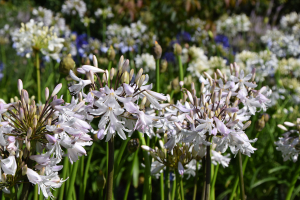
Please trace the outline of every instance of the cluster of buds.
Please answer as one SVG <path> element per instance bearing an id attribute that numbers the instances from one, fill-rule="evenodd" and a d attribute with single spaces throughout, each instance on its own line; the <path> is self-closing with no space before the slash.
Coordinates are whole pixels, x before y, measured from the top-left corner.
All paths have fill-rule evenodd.
<path id="1" fill-rule="evenodd" d="M 300 142 L 299 138 L 300 124 L 300 118 L 297 118 L 297 119 L 296 123 L 286 122 L 284 122 L 284 125 L 278 124 L 278 128 L 282 129 L 282 130 L 286 131 L 283 135 L 283 137 L 279 137 L 279 141 L 275 142 L 276 148 L 277 150 L 282 152 L 282 154 L 284 161 L 291 160 L 293 160 L 293 162 L 296 162 L 298 158 L 298 156 L 300 152 Z M 291 129 L 289 131 L 289 127 L 293 129 Z"/>
<path id="2" fill-rule="evenodd" d="M 91 137 L 87 134 L 92 127 L 84 120 L 86 115 L 83 110 L 85 106 L 83 101 L 78 103 L 73 99 L 71 103 L 64 103 L 64 99 L 58 99 L 56 94 L 60 91 L 62 84 L 57 84 L 50 97 L 48 88 L 45 89 L 45 94 L 46 104 L 37 105 L 34 100 L 30 100 L 27 91 L 23 89 L 23 83 L 19 78 L 18 85 L 18 89 L 21 97 L 19 101 L 8 104 L 0 103 L 0 149 L 1 153 L 0 157 L 1 167 L 0 171 L 2 175 L 0 179 L 0 187 L 5 193 L 10 193 L 9 189 L 17 184 L 28 183 L 37 184 L 40 192 L 41 189 L 45 198 L 54 197 L 49 189 L 60 187 L 64 181 L 59 177 L 58 172 L 64 167 L 59 164 L 64 156 L 68 157 L 71 163 L 77 161 L 79 156 L 86 155 L 86 152 L 83 146 L 92 144 Z M 67 150 L 67 154 L 62 150 Z"/>
<path id="3" fill-rule="evenodd" d="M 235 156 L 239 151 L 243 154 L 250 156 L 256 149 L 250 145 L 258 139 L 250 140 L 245 133 L 245 129 L 251 124 L 250 117 L 256 113 L 258 109 L 265 110 L 269 101 L 267 97 L 270 93 L 264 86 L 259 90 L 254 90 L 257 86 L 254 81 L 255 76 L 255 72 L 245 76 L 244 71 L 240 69 L 238 65 L 235 64 L 230 66 L 230 70 L 231 74 L 229 78 L 218 69 L 214 74 L 214 78 L 205 72 L 203 73 L 206 78 L 200 77 L 201 85 L 198 98 L 194 83 L 191 86 L 191 92 L 183 87 L 183 82 L 180 83 L 184 95 L 182 100 L 177 102 L 177 104 L 168 106 L 164 109 L 164 126 L 158 131 L 167 135 L 165 141 L 164 148 L 168 150 L 169 157 L 173 157 L 174 151 L 178 155 L 178 148 L 183 156 L 179 160 L 175 159 L 173 165 L 177 165 L 180 173 L 187 163 L 180 160 L 192 157 L 198 159 L 212 155 L 214 159 L 213 163 L 218 163 L 228 167 L 229 160 L 228 156 L 220 155 L 229 148 Z M 155 159 L 164 165 L 172 166 L 166 157 L 156 156 L 161 154 L 160 151 L 150 149 Z M 209 151 L 214 148 L 216 151 Z"/>
<path id="4" fill-rule="evenodd" d="M 83 80 L 76 76 L 73 71 L 70 70 L 70 75 L 72 79 L 79 82 L 79 83 L 72 85 L 69 89 L 72 95 L 77 96 L 87 103 L 86 110 L 89 119 L 93 119 L 93 117 L 101 117 L 98 126 L 98 130 L 93 132 L 97 135 L 99 139 L 103 139 L 106 135 L 106 142 L 110 140 L 117 133 L 124 140 L 127 138 L 125 132 L 128 132 L 129 138 L 135 129 L 152 137 L 155 133 L 153 127 L 158 128 L 162 126 L 160 118 L 156 116 L 156 110 L 160 110 L 169 104 L 161 104 L 160 101 L 166 101 L 167 97 L 162 94 L 152 91 L 152 84 L 147 85 L 149 78 L 148 74 L 143 74 L 143 69 L 140 69 L 137 74 L 134 74 L 134 70 L 129 68 L 129 60 L 124 60 L 123 56 L 121 56 L 118 66 L 118 71 L 113 68 L 109 71 L 98 68 L 98 63 L 96 58 L 94 55 L 93 60 L 94 66 L 88 65 L 83 65 L 82 67 L 77 69 L 78 73 L 85 74 L 88 80 Z M 84 93 L 84 86 L 90 86 L 88 94 Z M 102 76 L 97 74 L 102 72 Z"/>

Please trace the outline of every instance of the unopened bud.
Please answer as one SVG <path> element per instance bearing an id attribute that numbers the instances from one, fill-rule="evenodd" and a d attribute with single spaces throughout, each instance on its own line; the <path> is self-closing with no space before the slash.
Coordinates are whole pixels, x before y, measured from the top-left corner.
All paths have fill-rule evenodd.
<path id="1" fill-rule="evenodd" d="M 113 68 L 111 68 L 110 73 L 110 79 L 112 80 L 114 76 L 115 72 L 115 69 Z"/>
<path id="2" fill-rule="evenodd" d="M 115 58 L 115 51 L 112 45 L 111 45 L 107 52 L 107 56 L 110 61 L 113 61 Z"/>
<path id="3" fill-rule="evenodd" d="M 21 79 L 18 79 L 18 90 L 20 95 L 21 95 L 23 87 L 23 84 Z"/>
<path id="4" fill-rule="evenodd" d="M 168 67 L 168 63 L 167 60 L 163 59 L 161 62 L 160 69 L 161 73 L 167 72 L 166 71 Z"/>
<path id="5" fill-rule="evenodd" d="M 27 137 L 29 140 L 32 134 L 32 128 L 30 126 L 27 132 Z"/>
<path id="6" fill-rule="evenodd" d="M 155 41 L 154 51 L 154 55 L 155 59 L 160 59 L 161 58 L 162 50 L 161 46 L 159 45 L 157 41 Z"/>
<path id="7" fill-rule="evenodd" d="M 129 73 L 126 71 L 125 71 L 122 76 L 121 79 L 123 83 L 129 84 Z"/>
<path id="8" fill-rule="evenodd" d="M 176 43 L 174 45 L 174 54 L 177 56 L 181 55 L 182 51 L 182 48 L 180 44 Z"/>
<path id="9" fill-rule="evenodd" d="M 49 90 L 47 86 L 45 89 L 45 99 L 48 100 L 49 96 Z"/>
<path id="10" fill-rule="evenodd" d="M 73 59 L 72 60 L 72 56 L 73 55 L 69 54 L 61 60 L 59 67 L 59 72 L 62 74 L 67 76 L 69 73 L 71 69 L 72 71 L 75 67 L 75 63 Z"/>

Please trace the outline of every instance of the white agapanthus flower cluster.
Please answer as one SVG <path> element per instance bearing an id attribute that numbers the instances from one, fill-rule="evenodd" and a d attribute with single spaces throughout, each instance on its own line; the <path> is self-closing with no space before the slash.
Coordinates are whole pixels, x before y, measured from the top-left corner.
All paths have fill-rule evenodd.
<path id="1" fill-rule="evenodd" d="M 13 47 L 17 50 L 18 54 L 23 55 L 30 57 L 33 51 L 40 51 L 44 55 L 52 58 L 58 61 L 59 57 L 59 53 L 63 47 L 64 38 L 58 38 L 55 32 L 53 31 L 54 27 L 48 27 L 43 25 L 43 22 L 35 22 L 32 18 L 28 23 L 24 24 L 22 23 L 20 29 L 15 31 L 12 33 Z"/>
<path id="2" fill-rule="evenodd" d="M 241 32 L 247 32 L 250 30 L 251 24 L 250 20 L 249 19 L 245 14 L 240 14 L 242 15 L 234 15 L 230 17 L 228 16 L 224 16 L 217 20 L 216 25 L 216 30 L 218 34 L 222 34 L 230 37 L 234 37 L 236 35 Z"/>
<path id="3" fill-rule="evenodd" d="M 71 31 L 70 30 L 68 26 L 66 26 L 66 24 L 65 20 L 61 15 L 60 13 L 55 14 L 50 10 L 39 6 L 38 8 L 34 8 L 32 12 L 32 13 L 34 16 L 34 20 L 37 22 L 43 22 L 44 26 L 53 26 L 54 28 L 53 30 L 58 36 L 63 35 L 66 37 L 68 37 L 69 36 Z"/>
<path id="4" fill-rule="evenodd" d="M 157 69 L 156 68 L 154 56 L 148 53 L 145 53 L 141 55 L 137 55 L 134 60 L 135 60 L 136 67 L 139 68 L 143 68 L 144 71 L 147 72 Z"/>
<path id="5" fill-rule="evenodd" d="M 64 99 L 58 99 L 56 95 L 62 87 L 62 84 L 57 85 L 50 96 L 48 88 L 46 88 L 45 93 L 46 104 L 42 105 L 36 105 L 34 101 L 29 99 L 27 91 L 23 89 L 23 85 L 20 79 L 18 85 L 19 92 L 21 96 L 21 100 L 10 104 L 0 103 L 0 135 L 1 157 L 0 156 L 1 167 L 0 171 L 5 173 L 1 176 L 0 183 L 0 188 L 5 192 L 16 184 L 28 184 L 28 181 L 33 184 L 38 185 L 39 191 L 41 190 L 45 198 L 54 197 L 49 189 L 59 188 L 65 180 L 62 180 L 57 173 L 63 168 L 63 165 L 58 165 L 65 155 L 71 163 L 76 162 L 80 156 L 87 154 L 83 146 L 90 146 L 92 138 L 87 134 L 91 129 L 90 124 L 86 122 L 86 116 L 88 116 L 85 110 L 86 105 L 84 101 L 79 102 L 73 98 L 71 103 L 64 103 Z M 7 175 L 13 175 L 8 180 Z"/>
<path id="6" fill-rule="evenodd" d="M 52 23 L 53 12 L 51 10 L 44 8 L 40 6 L 38 8 L 34 8 L 32 12 L 33 15 L 35 16 L 37 21 L 43 22 L 45 26 L 50 26 Z"/>
<path id="7" fill-rule="evenodd" d="M 162 126 L 160 118 L 156 116 L 155 111 L 160 110 L 168 104 L 161 104 L 160 101 L 166 101 L 167 97 L 162 94 L 152 91 L 152 84 L 148 85 L 149 75 L 143 75 L 143 69 L 140 69 L 138 73 L 135 76 L 133 68 L 129 73 L 129 60 L 124 61 L 123 55 L 120 60 L 118 70 L 115 75 L 114 67 L 109 72 L 98 68 L 96 58 L 94 55 L 94 66 L 84 65 L 76 70 L 80 73 L 87 75 L 87 80 L 80 79 L 70 70 L 70 75 L 72 79 L 79 82 L 68 88 L 73 95 L 80 93 L 84 98 L 83 100 L 88 103 L 85 111 L 86 111 L 90 117 L 97 116 L 101 117 L 98 126 L 98 130 L 93 132 L 98 136 L 99 139 L 103 139 L 106 135 L 106 142 L 108 141 L 117 134 L 124 140 L 127 138 L 125 132 L 127 132 L 129 137 L 130 137 L 133 131 L 137 130 L 148 135 L 150 137 L 155 136 L 154 128 L 158 128 Z M 84 87 L 90 86 L 90 92 L 86 94 L 84 92 Z M 100 77 L 97 73 L 103 73 L 102 80 Z M 94 82 L 94 76 L 96 76 L 98 81 Z"/>
<path id="8" fill-rule="evenodd" d="M 275 54 L 274 55 L 271 51 L 265 50 L 266 51 L 261 51 L 257 53 L 256 52 L 244 51 L 240 52 L 242 53 L 237 54 L 235 60 L 238 65 L 242 66 L 242 70 L 243 69 L 247 72 L 252 72 L 253 69 L 256 69 L 256 81 L 264 81 L 266 77 L 269 77 L 274 76 L 278 66 L 278 60 Z"/>
<path id="9" fill-rule="evenodd" d="M 189 71 L 193 76 L 200 77 L 202 72 L 207 70 L 208 68 L 209 70 L 208 60 L 207 56 L 204 54 L 204 50 L 199 47 L 193 46 L 189 48 L 187 54 L 188 52 L 188 56 L 190 59 L 190 61 L 188 65 L 187 71 Z"/>
<path id="10" fill-rule="evenodd" d="M 74 15 L 78 14 L 80 18 L 84 17 L 85 14 L 87 10 L 86 5 L 86 3 L 82 0 L 66 0 L 64 4 L 62 6 L 62 13 Z"/>
<path id="11" fill-rule="evenodd" d="M 164 166 L 168 166 L 173 170 L 178 170 L 179 174 L 183 174 L 186 166 L 191 160 L 205 157 L 212 155 L 212 161 L 214 164 L 218 163 L 225 167 L 228 166 L 229 160 L 228 156 L 221 155 L 229 148 L 235 156 L 239 151 L 243 154 L 250 156 L 256 149 L 250 145 L 258 139 L 250 140 L 244 131 L 251 124 L 250 117 L 261 110 L 265 111 L 267 109 L 268 97 L 270 93 L 265 86 L 258 90 L 254 88 L 258 87 L 254 82 L 255 73 L 251 74 L 245 75 L 243 70 L 240 70 L 238 65 L 230 66 L 231 75 L 227 79 L 227 76 L 219 70 L 215 73 L 214 79 L 204 71 L 206 78 L 200 77 L 201 87 L 199 97 L 197 97 L 195 88 L 193 83 L 190 91 L 182 87 L 184 94 L 184 99 L 176 104 L 166 107 L 163 114 L 164 124 L 158 132 L 165 133 L 164 142 L 160 149 L 156 148 L 152 149 L 146 146 L 141 146 L 151 154 L 160 165 L 153 169 L 154 172 L 159 172 Z M 210 151 L 210 147 L 214 147 L 214 151 Z"/>
<path id="12" fill-rule="evenodd" d="M 278 127 L 283 130 L 286 131 L 283 135 L 283 137 L 279 137 L 279 141 L 276 141 L 275 144 L 277 146 L 276 148 L 277 150 L 282 152 L 282 154 L 284 161 L 291 160 L 294 162 L 296 162 L 298 160 L 298 156 L 300 152 L 300 146 L 299 142 L 300 142 L 299 138 L 300 118 L 298 118 L 296 122 L 297 123 L 285 122 L 284 121 L 284 125 L 279 124 Z"/>
<path id="13" fill-rule="evenodd" d="M 130 26 L 123 26 L 116 24 L 112 24 L 107 26 L 107 29 L 106 34 L 108 41 L 106 42 L 110 45 L 113 45 L 115 49 L 120 49 L 122 53 L 124 53 L 128 51 L 132 51 L 137 44 L 141 43 L 143 37 L 146 32 L 147 28 L 146 24 L 145 26 L 141 21 L 139 21 L 135 23 L 131 23 Z"/>
<path id="14" fill-rule="evenodd" d="M 99 18 L 101 16 L 105 19 L 109 18 L 113 18 L 114 16 L 113 12 L 112 11 L 111 7 L 108 7 L 103 9 L 99 8 L 95 11 L 95 16 Z"/>
<path id="15" fill-rule="evenodd" d="M 297 57 L 300 53 L 300 44 L 298 39 L 292 34 L 286 34 L 281 31 L 274 29 L 272 30 L 267 30 L 266 34 L 261 37 L 261 41 L 267 46 L 272 53 L 279 57 L 291 57 L 289 56 Z"/>

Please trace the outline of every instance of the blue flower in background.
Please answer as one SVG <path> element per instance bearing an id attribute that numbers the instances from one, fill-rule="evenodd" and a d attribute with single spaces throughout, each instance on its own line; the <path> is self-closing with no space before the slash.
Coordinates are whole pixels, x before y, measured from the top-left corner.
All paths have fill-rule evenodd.
<path id="1" fill-rule="evenodd" d="M 215 38 L 215 42 L 218 44 L 222 44 L 224 46 L 222 47 L 228 48 L 230 46 L 228 37 L 227 37 L 224 35 L 217 35 Z"/>
<path id="2" fill-rule="evenodd" d="M 183 42 L 190 42 L 191 40 L 191 36 L 188 32 L 184 31 L 180 33 L 178 33 L 176 37 L 178 41 Z"/>
<path id="3" fill-rule="evenodd" d="M 170 63 L 175 63 L 175 57 L 174 53 L 170 52 L 166 52 L 163 56 L 162 59 L 168 60 L 166 61 Z"/>
<path id="4" fill-rule="evenodd" d="M 0 81 L 2 79 L 4 75 L 3 74 L 2 72 L 4 68 L 4 63 L 0 63 Z"/>
<path id="5" fill-rule="evenodd" d="M 83 33 L 85 34 L 77 35 L 76 40 L 76 46 L 77 48 L 81 48 L 83 45 L 87 45 L 88 43 L 87 38 L 87 34 Z"/>

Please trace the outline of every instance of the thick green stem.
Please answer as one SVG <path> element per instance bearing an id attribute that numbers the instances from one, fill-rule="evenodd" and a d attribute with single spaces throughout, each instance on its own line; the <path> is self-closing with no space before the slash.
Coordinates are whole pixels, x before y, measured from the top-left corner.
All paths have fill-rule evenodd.
<path id="1" fill-rule="evenodd" d="M 286 198 L 286 200 L 290 200 L 294 189 L 295 185 L 300 174 L 300 164 L 299 159 L 296 167 L 296 171 L 293 176 L 293 178 L 289 187 L 288 192 Z"/>
<path id="2" fill-rule="evenodd" d="M 217 177 L 218 169 L 219 169 L 219 165 L 218 163 L 214 171 L 213 178 L 211 186 L 211 199 L 214 200 L 215 198 L 215 185 Z"/>
<path id="3" fill-rule="evenodd" d="M 196 200 L 197 188 L 198 173 L 198 161 L 196 161 L 196 165 L 195 176 L 194 185 L 193 200 Z"/>
<path id="4" fill-rule="evenodd" d="M 181 194 L 180 190 L 180 186 L 181 178 L 178 172 L 178 170 L 175 170 L 176 185 L 176 192 L 177 190 L 176 198 L 177 200 L 181 199 L 181 195 L 180 192 Z"/>
<path id="5" fill-rule="evenodd" d="M 38 186 L 37 183 L 34 187 L 34 200 L 38 200 Z"/>
<path id="6" fill-rule="evenodd" d="M 174 200 L 175 198 L 176 184 L 177 180 L 173 178 L 172 192 L 172 198 L 170 199 Z"/>
<path id="7" fill-rule="evenodd" d="M 160 93 L 159 92 L 160 86 L 160 77 L 159 79 L 160 75 L 160 68 L 159 61 L 161 60 L 157 59 L 156 60 L 156 92 Z"/>
<path id="8" fill-rule="evenodd" d="M 73 166 L 71 173 L 70 179 L 69 182 L 69 187 L 67 189 L 67 197 L 71 197 L 72 195 L 73 190 L 74 186 L 73 188 L 74 185 L 77 173 L 77 171 L 79 164 L 80 160 L 76 160 L 78 161 L 74 163 Z"/>
<path id="9" fill-rule="evenodd" d="M 137 150 L 134 155 L 134 157 L 132 161 L 132 165 L 131 165 L 129 178 L 128 178 L 126 187 L 124 196 L 124 200 L 127 200 L 128 195 L 131 183 L 133 173 L 134 163 L 137 161 L 135 160 L 139 158 L 137 157 L 138 153 L 138 150 Z"/>
<path id="10" fill-rule="evenodd" d="M 161 200 L 164 200 L 164 176 L 163 171 L 160 175 L 160 188 L 161 196 Z"/>
<path id="11" fill-rule="evenodd" d="M 244 200 L 245 200 L 245 195 L 244 186 L 243 173 L 242 158 L 241 152 L 239 150 L 238 154 L 239 166 L 239 179 L 241 195 L 241 199 Z"/>
<path id="12" fill-rule="evenodd" d="M 40 68 L 39 57 L 39 53 L 37 50 L 36 55 L 36 65 L 37 81 L 37 88 L 38 86 L 37 90 L 38 92 L 37 91 L 38 95 L 38 102 L 42 101 L 41 100 L 41 90 L 40 75 Z"/>
<path id="13" fill-rule="evenodd" d="M 183 81 L 184 80 L 183 67 L 181 59 L 181 56 L 180 55 L 178 56 L 177 57 L 179 68 L 179 81 Z M 183 98 L 183 94 L 181 91 L 181 98 Z"/>
<path id="14" fill-rule="evenodd" d="M 112 137 L 108 142 L 109 153 L 108 162 L 108 170 L 107 183 L 106 200 L 112 200 L 113 198 L 113 187 L 114 169 L 114 137 Z"/>
<path id="15" fill-rule="evenodd" d="M 206 153 L 206 183 L 205 181 L 206 187 L 205 185 L 206 189 L 205 196 L 205 200 L 210 200 L 210 191 L 211 175 L 211 161 L 210 150 L 210 146 L 207 146 Z"/>
<path id="16" fill-rule="evenodd" d="M 165 198 L 166 200 L 170 200 L 171 199 L 170 188 L 170 175 L 169 168 L 167 165 L 166 170 L 165 174 L 166 172 L 165 184 Z M 168 154 L 167 156 L 167 161 L 168 159 Z"/>
<path id="17" fill-rule="evenodd" d="M 151 180 L 150 171 L 151 169 L 149 156 L 147 151 L 143 151 L 143 153 L 145 164 L 145 171 L 144 175 L 145 179 L 143 190 L 143 194 L 142 199 L 145 200 L 145 199 L 150 200 L 151 198 L 151 192 L 149 188 L 149 184 Z M 144 139 L 143 133 L 139 132 L 139 136 L 141 143 L 141 145 L 146 145 L 145 138 Z"/>
<path id="18" fill-rule="evenodd" d="M 184 190 L 182 177 L 179 175 L 180 181 L 180 188 L 181 200 L 184 200 Z"/>

